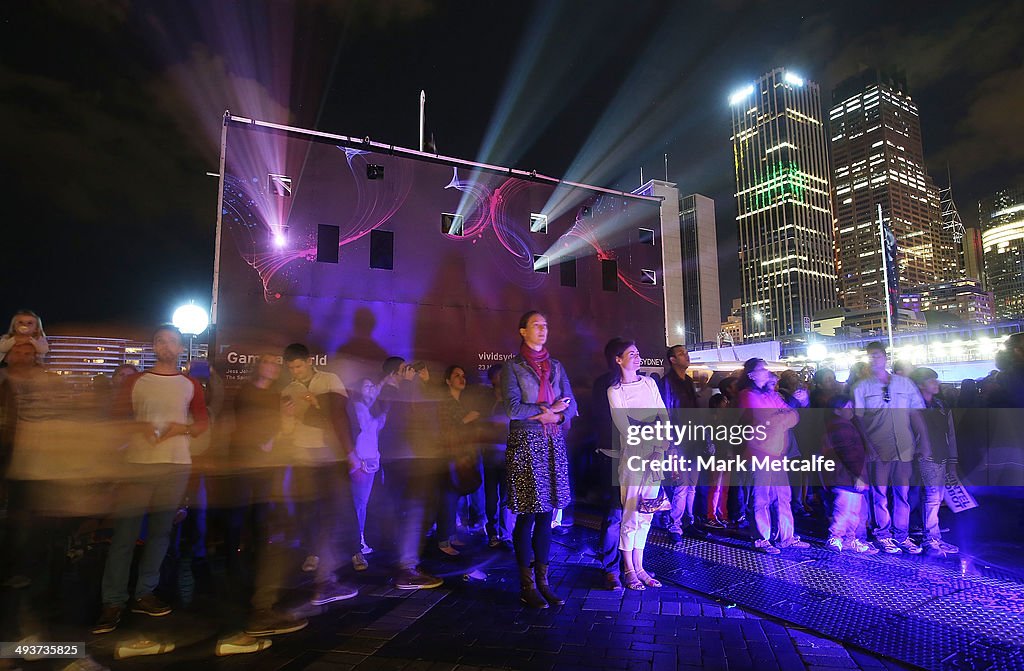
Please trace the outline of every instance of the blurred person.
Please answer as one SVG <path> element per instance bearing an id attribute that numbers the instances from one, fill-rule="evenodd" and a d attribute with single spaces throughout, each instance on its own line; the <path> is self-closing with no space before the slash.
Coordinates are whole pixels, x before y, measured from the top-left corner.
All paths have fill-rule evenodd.
<path id="1" fill-rule="evenodd" d="M 674 542 L 681 542 L 683 536 L 705 540 L 709 534 L 695 526 L 694 503 L 699 473 L 696 469 L 678 471 L 671 474 L 670 483 L 671 499 L 670 522 L 667 530 Z M 664 407 L 670 409 L 694 409 L 698 407 L 697 391 L 693 380 L 687 373 L 690 363 L 689 353 L 684 345 L 675 345 L 666 350 L 666 365 L 659 388 Z M 693 460 L 704 453 L 706 446 L 705 441 L 691 440 L 678 447 L 671 447 L 669 451 L 682 458 Z"/>
<path id="2" fill-rule="evenodd" d="M 665 446 L 640 444 L 635 446 L 629 444 L 627 437 L 635 425 L 646 425 L 656 421 L 669 421 L 669 415 L 656 382 L 650 377 L 638 375 L 641 357 L 633 341 L 618 338 L 606 345 L 605 354 L 612 376 L 607 393 L 613 421 L 619 432 L 622 455 L 619 464 L 620 491 L 623 514 L 620 530 L 619 546 L 625 569 L 623 580 L 625 587 L 632 590 L 662 587 L 661 583 L 645 571 L 643 563 L 644 553 L 653 515 L 641 512 L 638 506 L 641 499 L 653 499 L 657 497 L 662 476 L 646 466 L 639 476 L 632 468 L 632 458 L 659 460 L 665 458 Z"/>
<path id="3" fill-rule="evenodd" d="M 228 578 L 236 574 L 235 558 L 239 552 L 243 527 L 247 519 L 251 521 L 251 550 L 255 563 L 255 575 L 248 616 L 242 631 L 218 639 L 214 654 L 221 656 L 258 652 L 270 647 L 271 641 L 260 637 L 290 633 L 304 628 L 308 622 L 277 606 L 287 576 L 287 556 L 285 543 L 271 541 L 276 536 L 283 536 L 290 527 L 286 507 L 274 504 L 278 493 L 282 490 L 285 472 L 291 456 L 280 437 L 282 423 L 280 378 L 283 366 L 280 356 L 268 351 L 258 356 L 247 381 L 238 391 L 234 400 L 235 428 L 229 442 L 229 460 L 236 474 L 233 480 L 235 495 L 225 538 Z"/>
<path id="4" fill-rule="evenodd" d="M 979 386 L 976 380 L 969 378 L 962 380 L 956 403 L 956 408 L 962 408 L 973 409 L 983 407 Z"/>
<path id="5" fill-rule="evenodd" d="M 829 400 L 831 415 L 826 419 L 824 432 L 825 454 L 837 464 L 830 478 L 835 499 L 826 547 L 829 551 L 840 552 L 845 549 L 864 554 L 878 554 L 878 549 L 858 539 L 858 531 L 864 499 L 867 489 L 865 462 L 866 458 L 866 440 L 854 412 L 852 400 L 844 394 L 836 394 Z"/>
<path id="6" fill-rule="evenodd" d="M 459 496 L 479 489 L 482 485 L 482 473 L 478 446 L 474 433 L 477 423 L 481 416 L 480 412 L 469 408 L 465 405 L 463 397 L 467 384 L 465 371 L 461 366 L 453 365 L 444 370 L 443 380 L 448 392 L 439 406 L 440 427 L 447 465 L 439 480 L 440 502 L 437 519 L 437 535 L 438 549 L 450 556 L 456 556 L 460 553 L 456 546 L 465 545 L 456 538 L 456 512 Z"/>
<path id="7" fill-rule="evenodd" d="M 752 358 L 744 363 L 745 378 L 741 382 L 737 407 L 746 410 L 745 414 L 752 426 L 764 427 L 764 439 L 755 434 L 747 443 L 748 456 L 767 457 L 774 460 L 783 459 L 789 446 L 789 432 L 799 421 L 799 414 L 785 403 L 774 387 L 777 377 L 768 369 L 764 359 Z M 793 515 L 790 503 L 791 491 L 786 472 L 759 469 L 752 472 L 755 522 L 758 537 L 754 543 L 756 549 L 769 554 L 778 554 L 781 549 L 810 547 L 794 533 Z M 778 520 L 777 533 L 772 532 L 772 511 L 774 507 Z"/>
<path id="8" fill-rule="evenodd" d="M 368 565 L 366 556 L 373 553 L 373 548 L 366 543 L 365 530 L 368 506 L 373 487 L 381 467 L 381 455 L 379 447 L 379 435 L 387 420 L 386 413 L 377 401 L 381 389 L 370 378 L 365 378 L 360 381 L 359 395 L 349 405 L 350 419 L 355 435 L 354 449 L 350 457 L 350 475 L 352 482 L 353 497 L 360 538 L 360 551 L 352 559 L 354 567 L 358 570 L 365 570 Z"/>
<path id="9" fill-rule="evenodd" d="M 823 367 L 814 372 L 814 387 L 810 394 L 810 407 L 822 409 L 830 408 L 830 399 L 837 394 L 841 392 L 842 386 L 837 382 L 835 372 L 829 368 Z"/>
<path id="10" fill-rule="evenodd" d="M 486 528 L 489 548 L 505 547 L 511 539 L 512 525 L 510 521 L 511 516 L 508 509 L 508 493 L 505 464 L 509 418 L 505 412 L 501 391 L 500 377 L 502 368 L 501 364 L 494 364 L 487 370 L 487 378 L 490 385 L 491 401 L 489 409 L 481 420 L 481 443 L 483 451 Z"/>
<path id="11" fill-rule="evenodd" d="M 379 435 L 385 484 L 388 488 L 388 498 L 393 510 L 392 530 L 397 548 L 396 573 L 393 585 L 400 590 L 429 589 L 440 587 L 444 580 L 418 569 L 425 521 L 432 518 L 430 510 L 433 486 L 440 473 L 428 444 L 433 436 L 424 435 L 430 430 L 425 417 L 423 385 L 416 379 L 416 371 L 400 357 L 390 356 L 383 363 L 378 401 L 388 418 Z"/>
<path id="12" fill-rule="evenodd" d="M 867 440 L 870 495 L 874 520 L 873 536 L 880 547 L 887 554 L 919 554 L 922 550 L 909 536 L 910 499 L 909 492 L 914 462 L 919 454 L 930 452 L 927 432 L 920 413 L 925 404 L 916 385 L 907 377 L 890 373 L 887 369 L 887 351 L 882 343 L 875 341 L 866 346 L 870 367 L 868 375 L 854 384 L 852 398 Z M 890 515 L 888 495 L 891 488 L 893 495 L 893 507 Z"/>
<path id="13" fill-rule="evenodd" d="M 295 458 L 294 483 L 304 544 L 309 553 L 302 570 L 314 573 L 315 591 L 310 603 L 316 606 L 356 597 L 357 588 L 339 582 L 337 572 L 342 566 L 342 558 L 355 556 L 359 550 L 354 521 L 355 514 L 347 465 L 352 447 L 347 407 L 348 393 L 337 375 L 316 369 L 312 364 L 309 349 L 301 343 L 293 343 L 285 348 L 282 359 L 291 376 L 291 381 L 282 392 L 284 416 L 283 432 L 293 445 Z"/>
<path id="14" fill-rule="evenodd" d="M 922 452 L 917 462 L 925 495 L 922 511 L 924 533 L 922 547 L 931 553 L 942 555 L 959 553 L 957 547 L 942 540 L 939 519 L 939 511 L 943 498 L 947 473 L 955 475 L 958 461 L 958 454 L 953 414 L 939 396 L 938 374 L 932 368 L 920 367 L 911 372 L 911 378 L 919 389 L 926 408 L 922 413 L 922 419 L 928 433 L 927 452 Z"/>
<path id="15" fill-rule="evenodd" d="M 157 617 L 168 615 L 172 609 L 153 594 L 160 578 L 160 567 L 168 548 L 172 523 L 185 491 L 191 468 L 190 442 L 208 429 L 208 418 L 202 389 L 199 382 L 181 373 L 177 363 L 183 351 L 183 336 L 174 325 L 164 324 L 154 332 L 153 345 L 156 362 L 151 369 L 128 378 L 120 389 L 115 415 L 124 419 L 129 442 L 124 454 L 126 468 L 124 480 L 118 485 L 113 535 L 102 580 L 102 612 L 91 632 L 101 634 L 116 630 L 127 603 L 132 612 Z M 130 605 L 127 586 L 133 553 L 144 515 L 147 515 L 147 539 L 138 567 L 138 578 Z"/>
<path id="16" fill-rule="evenodd" d="M 731 374 L 719 381 L 718 390 L 726 399 L 729 403 L 729 405 L 734 407 L 738 396 L 741 379 L 738 375 Z"/>
<path id="17" fill-rule="evenodd" d="M 725 529 L 729 518 L 727 505 L 730 480 L 732 474 L 726 471 L 712 471 L 709 475 L 709 483 L 707 495 L 706 518 L 704 523 L 707 528 L 718 529 Z M 722 393 L 717 393 L 710 397 L 708 405 L 710 410 L 707 423 L 712 426 L 727 426 L 729 421 L 728 412 L 724 410 L 729 407 L 727 398 Z M 729 459 L 732 455 L 732 447 L 727 440 L 716 442 L 709 437 L 709 446 L 708 453 L 722 459 Z"/>
<path id="18" fill-rule="evenodd" d="M 914 365 L 908 361 L 902 360 L 898 360 L 893 363 L 892 370 L 892 374 L 909 377 L 914 369 Z"/>
<path id="19" fill-rule="evenodd" d="M 810 405 L 810 395 L 804 374 L 794 370 L 786 370 L 779 375 L 778 390 L 786 404 L 797 411 L 801 420 L 789 433 L 789 446 L 786 454 L 791 458 L 810 457 L 814 452 L 813 445 L 820 441 L 823 425 L 815 422 L 816 414 L 805 411 Z M 789 477 L 791 484 L 791 506 L 794 516 L 807 518 L 812 516 L 805 506 L 809 504 L 809 478 L 807 473 L 791 473 Z"/>
<path id="20" fill-rule="evenodd" d="M 68 541 L 83 518 L 108 512 L 104 489 L 96 485 L 106 474 L 97 465 L 103 461 L 97 449 L 116 439 L 108 424 L 83 420 L 68 403 L 62 378 L 47 374 L 38 362 L 38 350 L 30 341 L 13 344 L 6 353 L 7 368 L 0 382 L 0 438 L 6 456 L 0 467 L 0 478 L 10 489 L 3 524 L 0 574 L 6 591 L 0 627 L 6 638 L 30 644 L 57 638 L 48 624 L 63 607 L 60 579 L 66 567 Z M 87 654 L 77 660 L 56 662 L 53 667 L 71 671 L 97 671 L 106 669 Z"/>
<path id="21" fill-rule="evenodd" d="M 564 368 L 545 348 L 549 332 L 546 316 L 536 311 L 528 311 L 519 320 L 520 349 L 518 353 L 505 363 L 502 373 L 503 398 L 510 423 L 506 457 L 510 509 L 517 515 L 512 538 L 520 576 L 521 600 L 532 608 L 545 608 L 549 605 L 558 606 L 565 602 L 550 589 L 548 572 L 550 556 L 552 511 L 569 505 L 571 499 L 565 438 L 570 420 L 578 414 L 570 383 Z"/>
<path id="22" fill-rule="evenodd" d="M 598 484 L 603 515 L 599 535 L 598 545 L 595 549 L 597 558 L 604 572 L 605 588 L 617 592 L 623 589 L 621 578 L 621 553 L 618 548 L 622 516 L 621 489 L 616 483 L 621 450 L 619 434 L 612 420 L 607 391 L 611 384 L 612 374 L 610 368 L 595 379 L 591 390 L 590 409 L 595 435 L 595 457 L 598 462 Z M 605 350 L 619 339 L 614 338 L 605 345 Z"/>
<path id="23" fill-rule="evenodd" d="M 856 383 L 871 375 L 870 363 L 863 361 L 857 361 L 851 365 L 844 387 L 843 393 L 852 397 L 852 391 Z"/>
<path id="24" fill-rule="evenodd" d="M 752 505 L 753 499 L 751 489 L 751 473 L 743 471 L 739 471 L 730 475 L 730 486 L 727 491 L 728 526 L 738 529 L 746 528 L 749 524 L 747 520 L 747 512 Z M 734 372 L 721 380 L 718 385 L 719 392 L 725 399 L 729 408 L 736 408 L 742 375 L 742 368 L 738 373 Z M 737 418 L 738 413 L 728 412 L 724 417 L 731 422 Z"/>
<path id="25" fill-rule="evenodd" d="M 11 320 L 8 332 L 0 337 L 0 362 L 2 362 L 7 354 L 15 344 L 27 343 L 32 345 L 37 358 L 41 360 L 49 351 L 49 347 L 43 327 L 41 318 L 31 310 L 19 310 L 14 315 Z"/>

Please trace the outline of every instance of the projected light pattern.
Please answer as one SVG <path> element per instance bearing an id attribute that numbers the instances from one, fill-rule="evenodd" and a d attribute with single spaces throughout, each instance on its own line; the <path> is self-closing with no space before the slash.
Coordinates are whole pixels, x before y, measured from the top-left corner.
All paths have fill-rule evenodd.
<path id="1" fill-rule="evenodd" d="M 513 257 L 516 270 L 526 271 L 531 274 L 518 274 L 514 277 L 509 276 L 502 264 L 498 264 L 508 279 L 515 281 L 524 288 L 531 289 L 540 286 L 544 279 L 542 275 L 534 274 L 533 253 L 528 243 L 517 231 L 512 218 L 508 213 L 508 208 L 514 197 L 525 191 L 532 185 L 521 180 L 507 179 L 492 191 L 487 185 L 475 180 L 460 180 L 458 174 L 458 168 L 453 168 L 453 177 L 445 189 L 452 188 L 464 193 L 459 210 L 469 214 L 463 236 L 446 236 L 455 239 L 479 239 L 490 226 L 497 241 Z"/>
<path id="2" fill-rule="evenodd" d="M 247 188 L 248 184 L 231 175 L 225 175 L 222 216 L 224 224 L 232 230 L 234 240 L 240 256 L 257 272 L 263 286 L 265 300 L 280 298 L 280 294 L 272 294 L 269 284 L 274 275 L 296 259 L 309 258 L 311 253 L 315 256 L 315 249 L 292 250 L 276 245 L 274 249 L 269 249 L 271 240 L 276 241 L 279 233 L 268 234 L 270 227 L 267 222 L 267 218 L 261 211 L 259 200 L 250 195 Z"/>
<path id="3" fill-rule="evenodd" d="M 602 246 L 597 233 L 587 222 L 587 218 L 583 215 L 581 210 L 577 215 L 574 225 L 565 234 L 564 238 L 576 238 L 593 248 L 600 260 L 615 260 L 615 255 L 605 250 Z M 653 286 L 643 284 L 627 277 L 620 268 L 616 273 L 620 282 L 641 299 L 653 305 L 660 305 L 661 301 L 649 295 Z M 661 292 L 657 289 L 656 296 L 660 296 Z"/>

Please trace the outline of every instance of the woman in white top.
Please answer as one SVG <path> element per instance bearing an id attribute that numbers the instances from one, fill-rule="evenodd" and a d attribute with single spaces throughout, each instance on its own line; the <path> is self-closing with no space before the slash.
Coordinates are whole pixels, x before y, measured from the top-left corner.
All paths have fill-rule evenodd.
<path id="1" fill-rule="evenodd" d="M 638 375 L 641 359 L 634 342 L 617 338 L 608 343 L 605 352 L 612 378 L 607 393 L 613 421 L 620 434 L 621 455 L 619 465 L 619 473 L 622 510 L 619 545 L 625 566 L 624 583 L 630 589 L 641 590 L 651 587 L 661 587 L 661 583 L 646 572 L 643 566 L 643 554 L 653 515 L 638 512 L 638 501 L 642 498 L 653 498 L 657 496 L 661 478 L 660 472 L 630 470 L 630 458 L 636 456 L 646 459 L 663 459 L 665 446 L 653 446 L 649 444 L 630 445 L 628 438 L 630 426 L 649 424 L 655 421 L 668 421 L 668 413 L 656 383 L 652 378 Z"/>

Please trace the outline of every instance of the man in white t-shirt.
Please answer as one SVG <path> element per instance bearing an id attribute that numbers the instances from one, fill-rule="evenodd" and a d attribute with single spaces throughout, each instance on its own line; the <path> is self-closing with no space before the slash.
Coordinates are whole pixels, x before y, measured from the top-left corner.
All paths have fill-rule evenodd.
<path id="1" fill-rule="evenodd" d="M 157 328 L 152 339 L 156 362 L 151 369 L 128 377 L 115 398 L 115 416 L 125 421 L 127 436 L 123 482 L 118 486 L 113 536 L 102 581 L 102 613 L 92 631 L 96 634 L 114 631 L 129 600 L 127 584 L 136 541 L 139 537 L 143 517 L 148 515 L 146 543 L 138 568 L 138 577 L 130 607 L 131 612 L 157 617 L 168 615 L 172 609 L 153 594 L 159 580 L 161 564 L 168 547 L 172 523 L 187 485 L 191 466 L 190 441 L 208 429 L 208 418 L 201 384 L 181 373 L 178 362 L 183 351 L 183 336 L 174 325 L 166 324 Z"/>
<path id="2" fill-rule="evenodd" d="M 315 593 L 311 601 L 314 606 L 355 597 L 358 592 L 355 588 L 338 582 L 336 573 L 346 559 L 359 553 L 360 547 L 348 468 L 352 442 L 347 410 L 348 394 L 341 380 L 333 373 L 318 370 L 312 365 L 308 348 L 299 342 L 285 348 L 283 359 L 293 379 L 282 392 L 284 418 L 282 427 L 293 448 L 294 468 L 294 495 L 299 503 L 299 517 L 303 543 L 309 552 L 302 570 L 315 573 Z"/>

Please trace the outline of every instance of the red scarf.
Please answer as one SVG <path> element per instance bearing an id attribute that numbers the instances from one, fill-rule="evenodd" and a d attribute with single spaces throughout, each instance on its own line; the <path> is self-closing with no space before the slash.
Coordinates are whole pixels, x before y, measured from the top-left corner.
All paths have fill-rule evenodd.
<path id="1" fill-rule="evenodd" d="M 536 402 L 550 404 L 554 402 L 554 392 L 551 385 L 551 372 L 550 355 L 546 348 L 536 351 L 527 346 L 525 342 L 521 344 L 520 353 L 530 367 L 538 376 L 540 383 L 538 395 Z"/>

